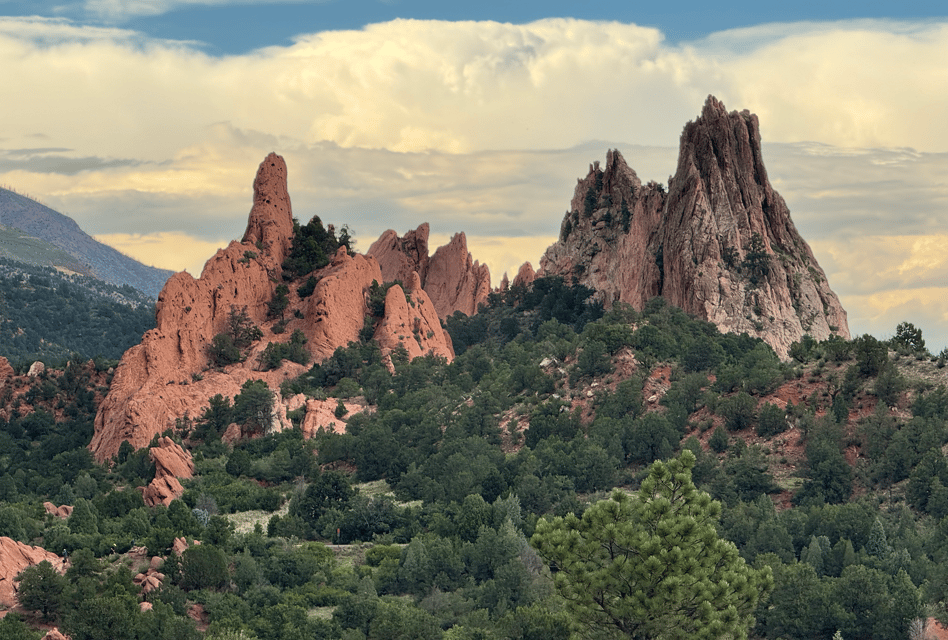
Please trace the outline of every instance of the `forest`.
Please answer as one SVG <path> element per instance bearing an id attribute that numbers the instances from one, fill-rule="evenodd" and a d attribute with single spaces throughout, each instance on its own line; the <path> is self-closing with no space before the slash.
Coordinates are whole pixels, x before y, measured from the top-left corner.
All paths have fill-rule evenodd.
<path id="1" fill-rule="evenodd" d="M 619 304 L 606 312 L 588 289 L 543 277 L 530 286 L 493 294 L 476 316 L 456 314 L 445 322 L 458 356 L 452 361 L 393 353 L 391 373 L 371 339 L 353 343 L 284 384 L 280 393 L 341 400 L 359 399 L 374 409 L 348 416 L 344 435 L 321 431 L 307 441 L 301 434 L 302 412 L 290 415 L 298 428 L 271 434 L 253 420 L 272 403 L 272 392 L 251 380 L 235 398 L 211 397 L 207 411 L 165 433 L 192 453 L 197 472 L 170 506 L 146 507 L 139 490 L 155 476 L 148 452 L 124 445 L 110 465 L 96 465 L 88 451 L 96 408 L 111 380 L 106 363 L 73 362 L 33 379 L 18 377 L 3 391 L 0 425 L 0 534 L 69 557 L 65 576 L 42 563 L 22 571 L 18 596 L 25 610 L 0 619 L 0 638 L 40 638 L 39 626 L 53 623 L 75 640 L 99 638 L 326 639 L 530 639 L 703 637 L 905 639 L 931 617 L 946 618 L 948 541 L 948 395 L 944 354 L 928 354 L 920 330 L 904 322 L 885 343 L 870 336 L 795 343 L 785 363 L 761 340 L 720 331 L 655 298 L 641 312 Z M 160 556 L 161 586 L 143 595 L 133 577 L 147 570 L 152 556 Z M 75 507 L 66 520 L 45 513 L 43 501 Z M 229 446 L 220 436 L 235 421 L 248 436 Z M 177 554 L 171 551 L 177 538 L 200 542 Z M 614 549 L 610 560 L 591 570 L 603 547 Z"/>
<path id="2" fill-rule="evenodd" d="M 28 368 L 33 361 L 42 361 L 47 364 L 61 364 L 73 357 L 117 359 L 130 347 L 138 343 L 143 333 L 155 325 L 155 301 L 128 285 L 117 287 L 90 277 L 66 273 L 47 267 L 36 266 L 0 258 L 0 353 L 18 369 Z"/>

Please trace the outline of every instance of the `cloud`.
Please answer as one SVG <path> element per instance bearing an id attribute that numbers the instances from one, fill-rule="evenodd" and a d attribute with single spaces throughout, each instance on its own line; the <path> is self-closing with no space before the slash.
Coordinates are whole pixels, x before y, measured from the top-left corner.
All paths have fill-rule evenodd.
<path id="1" fill-rule="evenodd" d="M 145 264 L 178 271 L 186 270 L 196 277 L 200 275 L 205 262 L 216 253 L 217 249 L 225 247 L 230 241 L 222 240 L 216 242 L 203 240 L 180 232 L 160 232 L 148 234 L 139 234 L 117 233 L 96 235 L 94 239 L 113 247 Z"/>
<path id="2" fill-rule="evenodd" d="M 116 22 L 121 22 L 136 17 L 162 15 L 178 9 L 194 6 L 220 6 L 246 4 L 287 3 L 310 1 L 314 0 L 84 0 L 83 7 L 85 11 L 100 18 Z M 315 0 L 317 2 L 329 0 Z"/>
<path id="3" fill-rule="evenodd" d="M 387 227 L 402 233 L 428 220 L 435 238 L 466 231 L 474 257 L 489 264 L 496 280 L 524 260 L 536 261 L 546 238 L 555 237 L 577 178 L 610 147 L 618 147 L 643 180 L 664 181 L 675 171 L 678 134 L 711 92 L 733 109 L 749 109 L 759 115 L 770 179 L 787 201 L 801 234 L 809 239 L 850 314 L 854 331 L 863 332 L 915 306 L 948 337 L 938 274 L 946 272 L 937 250 L 948 236 L 948 129 L 941 124 L 948 107 L 948 79 L 941 63 L 948 48 L 948 23 L 864 21 L 770 25 L 719 33 L 700 41 L 671 46 L 657 30 L 628 24 L 551 19 L 524 24 L 398 20 L 354 30 L 306 34 L 287 47 L 272 47 L 237 56 L 210 56 L 195 44 L 152 40 L 130 30 L 84 26 L 65 20 L 0 18 L 0 96 L 6 117 L 0 124 L 0 182 L 40 196 L 94 234 L 114 236 L 130 253 L 139 242 L 164 267 L 195 263 L 186 254 L 242 234 L 251 202 L 252 173 L 265 154 L 275 150 L 287 158 L 295 215 L 353 226 L 362 251 Z M 172 10 L 179 2 L 95 4 L 100 9 Z"/>
<path id="4" fill-rule="evenodd" d="M 32 173 L 52 173 L 72 176 L 80 172 L 100 170 L 126 166 L 135 166 L 142 163 L 133 159 L 114 159 L 91 157 L 71 157 L 64 154 L 72 150 L 64 148 L 52 147 L 50 148 L 20 149 L 0 150 L 0 172 L 13 171 L 22 171 Z"/>

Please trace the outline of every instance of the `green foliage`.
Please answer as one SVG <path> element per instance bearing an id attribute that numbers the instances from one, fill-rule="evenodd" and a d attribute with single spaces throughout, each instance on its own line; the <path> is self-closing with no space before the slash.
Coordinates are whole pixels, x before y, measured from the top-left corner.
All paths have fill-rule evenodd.
<path id="1" fill-rule="evenodd" d="M 300 226 L 298 221 L 294 219 L 294 234 L 290 251 L 283 264 L 284 278 L 302 277 L 329 264 L 330 260 L 340 246 L 345 246 L 347 251 L 351 252 L 351 237 L 348 229 L 344 224 L 337 239 L 333 226 L 324 227 L 318 216 L 314 216 L 305 226 Z"/>
<path id="2" fill-rule="evenodd" d="M 270 342 L 259 357 L 260 367 L 264 372 L 278 368 L 283 360 L 289 360 L 296 363 L 305 365 L 309 362 L 310 356 L 304 345 L 308 341 L 301 330 L 295 329 L 288 342 L 284 343 Z"/>
<path id="3" fill-rule="evenodd" d="M 721 506 L 692 485 L 690 472 L 696 458 L 688 451 L 668 463 L 655 462 L 636 497 L 615 490 L 610 499 L 598 502 L 585 511 L 581 519 L 573 515 L 538 522 L 532 542 L 542 557 L 555 568 L 554 583 L 576 621 L 588 628 L 640 638 L 718 638 L 728 635 L 746 638 L 758 598 L 767 594 L 773 585 L 770 569 L 756 570 L 746 566 L 733 543 L 718 538 L 715 528 Z"/>
<path id="4" fill-rule="evenodd" d="M 275 289 L 272 297 L 267 306 L 269 318 L 275 318 L 279 316 L 282 320 L 285 311 L 289 304 L 289 289 L 287 285 L 280 283 Z"/>
<path id="5" fill-rule="evenodd" d="M 752 236 L 747 247 L 745 249 L 745 256 L 741 266 L 742 271 L 748 278 L 752 286 L 756 286 L 768 275 L 770 267 L 770 254 L 766 251 L 766 247 L 763 239 L 759 233 L 755 232 Z"/>
<path id="6" fill-rule="evenodd" d="M 274 400 L 273 393 L 263 380 L 248 380 L 241 386 L 241 392 L 234 398 L 233 413 L 234 421 L 240 424 L 244 433 L 265 433 L 269 428 L 271 423 Z"/>
<path id="7" fill-rule="evenodd" d="M 786 431 L 789 427 L 784 409 L 772 403 L 765 403 L 761 408 L 759 412 L 756 432 L 759 437 L 771 437 L 777 435 Z"/>
<path id="8" fill-rule="evenodd" d="M 139 342 L 143 333 L 155 326 L 154 300 L 127 286 L 117 287 L 90 277 L 64 274 L 50 268 L 32 266 L 0 257 L 0 352 L 12 362 L 32 362 L 40 359 L 49 365 L 77 356 L 82 362 L 96 356 L 117 359 L 129 348 Z"/>
<path id="9" fill-rule="evenodd" d="M 221 589 L 229 582 L 227 559 L 222 551 L 212 544 L 202 544 L 188 547 L 181 556 L 181 588 L 187 591 L 198 589 Z"/>
<path id="10" fill-rule="evenodd" d="M 711 436 L 708 441 L 708 446 L 716 453 L 724 453 L 729 448 L 729 438 L 726 430 L 722 427 L 718 427 Z"/>
<path id="11" fill-rule="evenodd" d="M 262 331 L 252 322 L 247 313 L 246 307 L 239 309 L 232 305 L 228 315 L 228 331 L 214 336 L 211 343 L 207 347 L 208 358 L 213 366 L 223 367 L 243 360 L 242 351 L 255 341 L 262 337 Z"/>
<path id="12" fill-rule="evenodd" d="M 913 354 L 921 354 L 928 355 L 921 329 L 915 327 L 912 323 L 906 322 L 902 322 L 897 325 L 895 336 L 888 341 L 894 349 L 898 351 L 902 351 Z"/>
<path id="13" fill-rule="evenodd" d="M 17 599 L 22 606 L 30 610 L 38 611 L 47 621 L 55 617 L 63 603 L 63 594 L 66 584 L 65 580 L 56 570 L 49 561 L 45 560 L 38 564 L 27 567 L 14 578 L 19 582 L 17 593 Z"/>
<path id="14" fill-rule="evenodd" d="M 743 391 L 723 400 L 718 406 L 717 412 L 725 419 L 725 425 L 729 431 L 741 431 L 753 427 L 757 422 L 757 401 L 749 394 Z"/>

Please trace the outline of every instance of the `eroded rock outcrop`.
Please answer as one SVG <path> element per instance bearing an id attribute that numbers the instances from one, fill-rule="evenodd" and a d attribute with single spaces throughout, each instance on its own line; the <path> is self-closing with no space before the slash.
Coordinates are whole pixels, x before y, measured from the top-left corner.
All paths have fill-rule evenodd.
<path id="1" fill-rule="evenodd" d="M 375 258 L 380 266 L 384 282 L 400 281 L 406 285 L 414 272 L 418 275 L 422 288 L 427 293 L 439 316 L 443 319 L 458 311 L 472 316 L 477 310 L 478 306 L 486 301 L 491 289 L 490 268 L 474 260 L 467 248 L 465 233 L 455 234 L 447 245 L 438 248 L 430 259 L 428 255 L 429 224 L 425 223 L 400 238 L 395 231 L 388 230 L 370 247 L 366 255 Z"/>
<path id="2" fill-rule="evenodd" d="M 183 494 L 184 490 L 179 480 L 192 478 L 195 470 L 191 454 L 167 437 L 160 437 L 156 446 L 150 448 L 149 455 L 155 466 L 155 477 L 149 485 L 144 488 L 143 493 L 144 502 L 151 507 L 159 504 L 168 505 Z"/>
<path id="3" fill-rule="evenodd" d="M 541 274 L 558 274 L 597 290 L 605 303 L 626 302 L 639 309 L 652 297 L 659 296 L 692 314 L 715 323 L 723 332 L 745 332 L 763 339 L 785 358 L 790 345 L 807 333 L 819 340 L 834 334 L 849 338 L 846 314 L 809 247 L 796 230 L 785 203 L 769 182 L 761 153 L 759 119 L 748 112 L 727 112 L 722 103 L 709 95 L 700 117 L 687 125 L 682 133 L 678 166 L 667 192 L 657 183 L 643 184 L 618 151 L 609 151 L 604 169 L 597 162 L 577 185 L 571 207 L 562 224 L 559 241 L 548 249 L 541 261 Z"/>
<path id="4" fill-rule="evenodd" d="M 528 287 L 533 283 L 537 276 L 531 263 L 526 261 L 519 269 L 518 272 L 513 281 L 512 286 L 517 287 Z"/>
<path id="5" fill-rule="evenodd" d="M 447 333 L 441 330 L 439 315 L 421 284 L 419 275 L 413 272 L 406 288 L 394 285 L 387 290 L 385 301 L 385 315 L 374 335 L 384 353 L 390 353 L 401 345 L 407 350 L 409 358 L 413 358 L 431 353 L 450 359 L 454 357 L 452 344 Z"/>
<path id="6" fill-rule="evenodd" d="M 48 501 L 43 503 L 44 509 L 46 513 L 53 516 L 64 520 L 69 518 L 73 512 L 74 506 L 66 505 L 57 506 L 53 503 Z"/>
<path id="7" fill-rule="evenodd" d="M 9 609 L 17 605 L 15 590 L 15 577 L 26 568 L 48 560 L 58 571 L 63 572 L 62 559 L 58 556 L 40 547 L 31 546 L 4 536 L 0 538 L 0 608 Z"/>
<path id="8" fill-rule="evenodd" d="M 6 357 L 0 356 L 0 385 L 4 384 L 15 376 L 15 371 Z"/>
<path id="9" fill-rule="evenodd" d="M 137 449 L 147 446 L 153 437 L 175 427 L 178 420 L 198 417 L 208 405 L 208 399 L 217 394 L 233 399 L 247 380 L 262 379 L 277 395 L 269 430 L 287 429 L 286 404 L 278 393 L 282 382 L 305 371 L 309 367 L 285 361 L 275 370 L 260 371 L 260 357 L 269 342 L 287 342 L 297 329 L 307 338 L 305 347 L 316 362 L 332 354 L 336 348 L 358 340 L 368 310 L 366 296 L 373 281 L 384 281 L 376 259 L 348 252 L 341 246 L 329 265 L 312 273 L 317 282 L 312 294 L 301 300 L 293 285 L 288 293 L 289 309 L 284 315 L 281 334 L 273 330 L 280 318 L 268 318 L 268 305 L 282 279 L 282 264 L 291 248 L 294 229 L 290 199 L 286 187 L 287 168 L 282 158 L 272 153 L 261 163 L 254 184 L 253 204 L 242 240 L 218 251 L 206 264 L 198 279 L 183 271 L 169 278 L 156 304 L 156 328 L 143 335 L 142 343 L 128 350 L 117 368 L 108 394 L 99 407 L 90 449 L 99 462 L 114 457 L 124 440 Z M 230 317 L 235 310 L 244 314 L 250 323 L 261 328 L 264 337 L 245 349 L 243 361 L 220 368 L 211 368 L 207 348 L 215 336 L 228 331 Z M 170 481 L 149 487 L 153 499 L 163 502 L 178 489 Z M 443 344 L 451 345 L 440 325 L 426 326 Z M 437 354 L 452 358 L 451 349 L 429 340 Z M 419 250 L 426 246 L 426 230 L 411 241 Z M 397 342 L 380 330 L 377 334 L 392 350 Z M 405 347 L 414 350 L 414 335 L 404 337 Z M 433 306 L 423 317 L 436 316 Z"/>

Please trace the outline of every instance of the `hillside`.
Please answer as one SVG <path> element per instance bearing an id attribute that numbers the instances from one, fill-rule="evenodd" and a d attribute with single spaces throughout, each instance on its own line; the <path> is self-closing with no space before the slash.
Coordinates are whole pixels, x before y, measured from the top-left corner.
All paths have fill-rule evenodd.
<path id="1" fill-rule="evenodd" d="M 38 244 L 19 241 L 4 248 L 4 257 L 40 266 L 59 267 L 105 281 L 116 286 L 129 285 L 155 299 L 162 286 L 172 272 L 144 265 L 110 247 L 95 240 L 87 234 L 71 219 L 31 199 L 4 188 L 0 188 L 0 225 L 19 230 L 32 237 L 58 248 L 73 259 L 71 260 Z"/>
<path id="2" fill-rule="evenodd" d="M 63 361 L 77 354 L 86 360 L 97 356 L 116 361 L 126 350 L 140 341 L 143 333 L 154 326 L 154 300 L 128 285 L 118 287 L 87 276 L 72 274 L 44 266 L 36 266 L 0 258 L 0 353 L 13 362 L 26 365 L 38 359 L 49 364 Z"/>
<path id="3" fill-rule="evenodd" d="M 456 313 L 447 323 L 458 355 L 453 359 L 393 356 L 394 373 L 385 368 L 377 342 L 362 339 L 283 383 L 279 396 L 333 405 L 346 430 L 304 429 L 302 410 L 288 412 L 292 428 L 260 433 L 251 425 L 278 400 L 250 383 L 233 399 L 220 397 L 138 452 L 122 446 L 112 466 L 97 465 L 88 453 L 95 411 L 111 384 L 110 373 L 78 363 L 31 378 L 0 369 L 0 512 L 0 535 L 70 556 L 61 597 L 50 601 L 49 620 L 78 637 L 95 637 L 104 626 L 153 638 L 163 628 L 175 638 L 223 638 L 228 633 L 275 640 L 292 631 L 327 638 L 570 638 L 571 622 L 544 563 L 528 545 L 540 519 L 585 511 L 615 487 L 634 493 L 653 460 L 694 453 L 693 482 L 723 504 L 718 529 L 753 567 L 771 567 L 775 588 L 756 606 L 751 638 L 798 639 L 821 637 L 904 639 L 909 624 L 926 616 L 923 603 L 944 614 L 942 518 L 948 515 L 948 461 L 939 449 L 948 442 L 948 370 L 920 347 L 921 336 L 907 327 L 888 345 L 866 336 L 852 340 L 802 341 L 792 346 L 793 361 L 783 362 L 760 339 L 727 334 L 655 298 L 640 312 L 620 304 L 606 313 L 587 289 L 540 277 L 532 286 L 498 294 L 474 317 Z M 183 496 L 151 509 L 143 504 L 176 449 L 194 460 L 194 478 L 181 477 Z M 45 501 L 75 507 L 65 520 L 45 514 Z M 204 543 L 178 556 L 192 538 Z"/>

